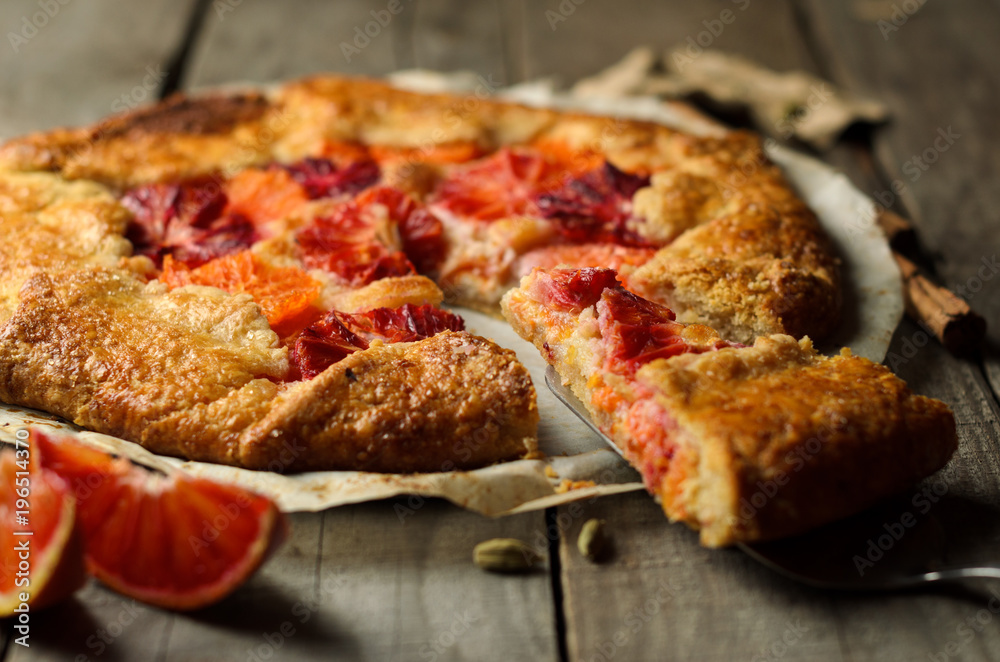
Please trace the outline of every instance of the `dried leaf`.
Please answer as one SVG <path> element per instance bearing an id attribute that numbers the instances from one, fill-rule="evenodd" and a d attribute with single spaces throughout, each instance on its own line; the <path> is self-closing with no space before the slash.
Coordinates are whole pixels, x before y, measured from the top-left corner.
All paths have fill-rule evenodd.
<path id="1" fill-rule="evenodd" d="M 579 81 L 572 89 L 572 95 L 579 98 L 615 98 L 640 94 L 646 81 L 654 72 L 658 59 L 650 47 L 639 47 L 631 51 L 620 61 L 596 75 Z"/>
<path id="2" fill-rule="evenodd" d="M 851 94 L 824 80 L 802 71 L 775 72 L 740 56 L 709 50 L 693 53 L 682 48 L 666 54 L 662 63 L 668 73 L 658 73 L 657 62 L 650 60 L 648 49 L 636 49 L 620 62 L 596 76 L 579 81 L 572 92 L 579 96 L 619 96 L 639 94 L 679 98 L 701 93 L 721 105 L 747 108 L 762 132 L 783 139 L 794 137 L 821 149 L 828 149 L 847 127 L 857 122 L 880 123 L 889 115 L 883 104 Z"/>

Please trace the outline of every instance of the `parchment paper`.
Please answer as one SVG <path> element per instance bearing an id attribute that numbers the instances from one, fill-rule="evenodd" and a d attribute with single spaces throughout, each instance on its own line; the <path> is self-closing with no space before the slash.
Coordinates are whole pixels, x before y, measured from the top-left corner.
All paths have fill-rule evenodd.
<path id="1" fill-rule="evenodd" d="M 0 404 L 0 440 L 12 441 L 17 430 L 30 425 L 72 433 L 84 442 L 164 472 L 181 471 L 241 485 L 272 497 L 285 512 L 316 511 L 335 506 L 402 495 L 445 498 L 462 507 L 491 516 L 535 510 L 576 500 L 641 489 L 638 475 L 549 392 L 543 379 L 544 363 L 535 347 L 519 338 L 504 322 L 460 308 L 469 330 L 514 350 L 532 375 L 537 391 L 540 416 L 539 444 L 547 459 L 514 461 L 474 471 L 407 475 L 354 472 L 313 472 L 291 475 L 252 471 L 153 455 L 136 444 L 79 428 L 45 413 Z M 843 257 L 846 285 L 844 324 L 826 351 L 835 351 L 845 344 L 858 354 L 880 362 L 903 312 L 900 277 L 886 241 L 875 224 L 875 205 L 843 176 L 816 160 L 776 146 L 768 150 L 819 216 Z M 507 89 L 502 96 L 527 104 L 572 108 L 601 114 L 656 121 L 703 136 L 721 129 L 683 105 L 650 98 L 577 100 L 555 94 L 546 80 Z M 474 75 L 415 71 L 398 73 L 391 78 L 398 86 L 425 91 L 460 91 L 474 89 L 480 83 Z"/>

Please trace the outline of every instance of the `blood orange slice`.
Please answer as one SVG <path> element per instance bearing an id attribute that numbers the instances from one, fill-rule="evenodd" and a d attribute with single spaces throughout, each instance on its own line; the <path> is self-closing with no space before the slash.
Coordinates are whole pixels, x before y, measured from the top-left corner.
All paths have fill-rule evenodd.
<path id="1" fill-rule="evenodd" d="M 434 228 L 418 219 L 410 220 L 418 211 L 418 204 L 402 191 L 388 187 L 369 188 L 354 199 L 339 206 L 328 216 L 316 218 L 299 232 L 296 238 L 303 262 L 307 267 L 321 269 L 354 286 L 362 286 L 382 278 L 412 275 L 416 273 L 415 267 L 403 252 L 386 244 L 387 235 L 395 235 L 401 223 L 405 231 L 405 246 L 417 246 L 432 251 L 441 237 L 434 237 Z"/>
<path id="2" fill-rule="evenodd" d="M 270 221 L 285 219 L 300 211 L 308 201 L 306 193 L 287 171 L 277 169 L 263 170 L 250 168 L 236 175 L 226 183 L 225 189 L 228 199 L 227 212 L 241 214 L 256 226 L 261 226 Z"/>
<path id="3" fill-rule="evenodd" d="M 362 313 L 350 314 L 332 310 L 321 320 L 305 329 L 297 339 L 291 353 L 291 362 L 305 379 L 311 379 L 355 351 L 367 349 L 372 341 L 377 339 L 387 343 L 411 342 L 431 337 L 445 330 L 460 331 L 464 329 L 464 321 L 456 315 L 428 304 L 417 306 L 406 304 L 396 309 L 378 308 Z"/>
<path id="4" fill-rule="evenodd" d="M 6 449 L 0 453 L 0 542 L 0 617 L 21 613 L 57 602 L 71 594 L 83 584 L 86 577 L 79 531 L 76 525 L 76 502 L 66 483 L 55 473 L 42 469 L 34 462 L 29 449 L 21 448 L 17 450 Z"/>
<path id="5" fill-rule="evenodd" d="M 183 264 L 175 261 L 169 255 L 164 258 L 163 269 L 160 280 L 172 288 L 193 284 L 217 287 L 233 294 L 248 293 L 254 298 L 273 329 L 282 336 L 295 330 L 293 322 L 302 318 L 320 293 L 321 284 L 302 270 L 294 267 L 275 267 L 247 250 L 212 260 L 194 269 L 189 269 Z"/>
<path id="6" fill-rule="evenodd" d="M 560 232 L 567 240 L 578 243 L 587 242 L 608 242 L 636 246 L 648 246 L 647 240 L 637 232 L 637 227 L 642 221 L 632 216 L 632 199 L 637 190 L 649 185 L 649 178 L 643 175 L 623 172 L 607 161 L 602 166 L 578 176 L 568 178 L 560 188 L 539 194 L 534 201 L 541 215 L 555 222 Z"/>
<path id="7" fill-rule="evenodd" d="M 189 266 L 196 267 L 214 258 L 232 253 L 250 247 L 259 237 L 252 221 L 239 212 L 226 212 L 228 198 L 215 180 L 208 178 L 196 178 L 172 184 L 150 184 L 131 189 L 122 196 L 121 203 L 134 214 L 126 230 L 126 237 L 131 241 L 136 252 L 149 257 L 158 263 L 168 254 Z"/>
<path id="8" fill-rule="evenodd" d="M 436 198 L 439 205 L 453 213 L 463 217 L 489 221 L 516 216 L 540 217 L 537 200 L 549 191 L 561 190 L 564 180 L 594 166 L 595 162 L 590 152 L 574 150 L 552 141 L 539 147 L 502 148 L 488 157 L 454 167 L 438 188 Z"/>
<path id="9" fill-rule="evenodd" d="M 342 163 L 338 165 L 333 161 L 325 159 L 308 158 L 284 167 L 295 181 L 301 185 L 306 195 L 311 199 L 338 196 L 344 194 L 354 195 L 372 186 L 381 178 L 379 166 L 369 158 Z"/>
<path id="10" fill-rule="evenodd" d="M 156 606 L 180 610 L 197 609 L 219 601 L 246 581 L 286 536 L 286 523 L 272 501 L 243 489 L 177 473 L 165 476 L 137 467 L 125 459 L 117 459 L 68 438 L 50 437 L 36 431 L 31 436 L 43 467 L 60 475 L 76 494 L 79 521 L 83 535 L 87 570 L 109 587 L 125 595 Z"/>

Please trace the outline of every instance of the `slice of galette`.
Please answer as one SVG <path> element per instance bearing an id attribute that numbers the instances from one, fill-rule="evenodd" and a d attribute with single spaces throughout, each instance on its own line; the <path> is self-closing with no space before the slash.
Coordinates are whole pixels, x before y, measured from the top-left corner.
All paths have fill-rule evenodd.
<path id="1" fill-rule="evenodd" d="M 660 500 L 667 516 L 699 530 L 703 545 L 715 546 L 787 536 L 851 514 L 884 497 L 903 489 L 944 466 L 957 447 L 954 416 L 943 402 L 914 394 L 886 368 L 844 350 L 833 358 L 816 353 L 809 338 L 798 341 L 787 335 L 760 336 L 751 347 L 725 341 L 711 327 L 676 323 L 672 311 L 622 288 L 611 269 L 536 269 L 503 298 L 503 313 L 520 335 L 535 344 L 590 412 L 593 419 L 641 473 L 649 491 Z"/>

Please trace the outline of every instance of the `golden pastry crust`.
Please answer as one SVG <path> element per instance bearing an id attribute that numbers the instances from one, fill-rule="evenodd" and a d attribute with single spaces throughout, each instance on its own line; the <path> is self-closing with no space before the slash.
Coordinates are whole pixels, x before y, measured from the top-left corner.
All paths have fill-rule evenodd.
<path id="1" fill-rule="evenodd" d="M 538 416 L 530 377 L 511 352 L 467 333 L 444 333 L 419 342 L 377 346 L 351 355 L 311 381 L 277 384 L 288 372 L 287 352 L 248 295 L 231 296 L 213 288 L 190 286 L 168 291 L 158 283 L 144 285 L 128 272 L 80 269 L 32 276 L 21 290 L 21 304 L 0 332 L 0 400 L 56 413 L 81 426 L 140 443 L 154 452 L 257 469 L 283 470 L 342 469 L 399 472 L 465 469 L 533 454 Z"/>
<path id="2" fill-rule="evenodd" d="M 954 416 L 943 402 L 914 394 L 886 368 L 845 352 L 831 359 L 816 353 L 808 339 L 798 341 L 785 334 L 759 338 L 752 347 L 728 348 L 656 359 L 640 367 L 633 377 L 606 369 L 608 348 L 592 305 L 578 312 L 554 309 L 535 286 L 542 272 L 536 271 L 503 298 L 504 314 L 521 336 L 534 343 L 585 405 L 596 423 L 610 436 L 645 477 L 648 489 L 659 498 L 668 516 L 700 530 L 702 544 L 715 546 L 787 536 L 851 514 L 884 497 L 899 491 L 944 466 L 957 446 Z M 708 347 L 718 336 L 711 330 L 694 324 L 679 333 L 689 345 Z"/>
<path id="3" fill-rule="evenodd" d="M 804 336 L 823 337 L 825 330 L 836 327 L 842 304 L 837 259 L 830 244 L 805 206 L 780 213 L 771 208 L 750 203 L 731 214 L 715 218 L 687 232 L 634 272 L 628 279 L 629 286 L 650 299 L 664 303 L 676 311 L 680 321 L 710 325 L 729 339 L 749 344 L 758 336 L 783 333 L 800 338 Z"/>
<path id="4" fill-rule="evenodd" d="M 535 391 L 528 372 L 516 359 L 514 352 L 467 333 L 444 332 L 420 342 L 382 345 L 354 353 L 313 380 L 294 385 L 277 397 L 268 415 L 240 438 L 240 464 L 263 469 L 272 461 L 274 445 L 308 436 L 324 466 L 374 471 L 443 471 L 478 467 L 498 461 L 536 455 L 535 436 L 538 420 Z M 319 468 L 316 459 L 302 458 L 297 468 Z"/>
<path id="5" fill-rule="evenodd" d="M 84 265 L 114 267 L 131 254 L 131 246 L 123 236 L 129 214 L 102 185 L 86 181 L 70 182 L 49 173 L 0 173 L 0 211 L 4 239 L 0 244 L 0 272 L 4 275 L 0 283 L 0 323 L 6 321 L 17 306 L 17 293 L 21 286 L 30 276 L 43 271 L 57 271 Z"/>
<path id="6" fill-rule="evenodd" d="M 670 305 L 682 319 L 714 324 L 728 337 L 749 342 L 759 334 L 784 333 L 821 339 L 837 326 L 840 304 L 840 282 L 837 256 L 815 217 L 763 153 L 759 138 L 739 130 L 711 138 L 690 136 L 655 123 L 594 116 L 490 101 L 475 94 L 462 96 L 408 92 L 374 80 L 319 76 L 288 83 L 265 93 L 247 92 L 223 96 L 187 97 L 177 95 L 156 106 L 119 116 L 90 129 L 62 130 L 15 139 L 0 148 L 0 168 L 57 170 L 72 179 L 90 179 L 119 188 L 214 173 L 231 174 L 249 166 L 321 155 L 324 145 L 342 141 L 415 149 L 417 154 L 443 145 L 473 143 L 486 153 L 506 145 L 553 141 L 597 152 L 622 169 L 653 174 L 652 184 L 637 191 L 633 204 L 647 217 L 641 233 L 657 245 L 667 244 L 657 256 L 635 274 L 634 287 L 646 296 Z M 553 239 L 551 230 L 513 218 L 510 230 L 448 226 L 449 256 L 437 277 L 449 301 L 496 313 L 501 295 L 517 283 L 516 258 Z"/>
<path id="7" fill-rule="evenodd" d="M 807 339 L 797 342 L 787 335 L 759 338 L 753 347 L 679 356 L 650 363 L 639 370 L 635 379 L 655 391 L 657 400 L 672 415 L 690 443 L 698 445 L 698 488 L 689 489 L 685 515 L 700 527 L 704 544 L 713 546 L 792 535 L 858 511 L 884 497 L 897 493 L 945 465 L 957 447 L 954 416 L 943 402 L 914 394 L 884 366 L 846 352 L 830 359 L 816 353 Z"/>
<path id="8" fill-rule="evenodd" d="M 272 161 L 271 146 L 281 128 L 288 121 L 280 116 L 280 109 L 260 94 L 251 93 L 223 96 L 188 97 L 176 95 L 158 104 L 112 117 L 92 127 L 37 133 L 13 140 L 0 147 L 0 168 L 57 171 L 70 179 L 88 179 L 118 188 L 216 173 L 234 173 L 246 167 Z"/>
<path id="9" fill-rule="evenodd" d="M 160 283 L 145 285 L 127 271 L 79 269 L 34 275 L 21 287 L 19 307 L 0 330 L 0 400 L 53 412 L 85 427 L 136 441 L 146 425 L 176 411 L 217 400 L 256 378 L 280 378 L 288 371 L 287 350 L 278 346 L 278 339 L 249 295 L 231 296 L 213 288 L 185 287 L 168 293 Z"/>

